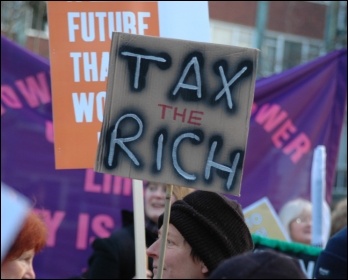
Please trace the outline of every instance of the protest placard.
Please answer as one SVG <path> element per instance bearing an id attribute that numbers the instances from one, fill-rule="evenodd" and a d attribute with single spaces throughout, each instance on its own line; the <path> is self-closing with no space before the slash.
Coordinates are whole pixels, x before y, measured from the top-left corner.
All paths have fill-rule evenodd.
<path id="1" fill-rule="evenodd" d="M 187 1 L 183 2 L 173 1 L 50 1 L 46 3 L 48 8 L 50 61 L 51 67 L 52 93 L 54 132 L 55 168 L 60 169 L 70 169 L 93 168 L 94 164 L 100 130 L 102 122 L 106 91 L 106 83 L 108 72 L 109 56 L 112 32 L 120 32 L 133 34 L 182 38 L 189 37 L 195 40 L 208 41 L 209 27 L 208 5 L 206 1 Z M 176 17 L 180 12 L 180 20 Z"/>
<path id="2" fill-rule="evenodd" d="M 221 192 L 239 195 L 242 175 L 251 108 L 255 84 L 258 50 L 224 45 L 129 34 L 115 32 L 112 40 L 106 101 L 101 134 L 95 168 L 97 172 L 108 173 L 119 176 L 187 186 L 199 189 Z"/>
<path id="3" fill-rule="evenodd" d="M 267 197 L 263 197 L 263 198 L 248 206 L 243 209 L 245 220 L 251 233 L 259 235 L 264 237 L 276 239 L 284 241 L 290 241 L 290 239 L 287 232 L 284 228 L 278 216 L 271 203 Z"/>

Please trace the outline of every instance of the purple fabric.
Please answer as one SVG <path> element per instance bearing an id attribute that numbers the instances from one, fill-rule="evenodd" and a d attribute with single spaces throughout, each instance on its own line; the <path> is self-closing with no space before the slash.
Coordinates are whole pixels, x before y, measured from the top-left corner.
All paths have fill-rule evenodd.
<path id="1" fill-rule="evenodd" d="M 108 236 L 112 230 L 121 226 L 121 209 L 132 210 L 131 180 L 97 173 L 92 170 L 55 170 L 54 161 L 54 152 L 52 130 L 52 109 L 50 87 L 49 61 L 27 51 L 2 36 L 1 43 L 1 180 L 25 195 L 33 201 L 35 208 L 49 218 L 50 234 L 47 247 L 34 258 L 34 265 L 38 279 L 54 279 L 65 278 L 80 275 L 87 263 L 87 259 L 91 252 L 89 244 L 95 236 Z M 45 92 L 45 83 L 48 87 L 47 96 L 38 94 L 39 91 Z"/>
<path id="2" fill-rule="evenodd" d="M 277 212 L 285 202 L 297 197 L 301 197 L 311 200 L 310 192 L 311 188 L 311 171 L 314 149 L 319 145 L 325 145 L 327 157 L 326 166 L 326 195 L 327 203 L 331 202 L 340 137 L 343 123 L 347 98 L 347 49 L 335 51 L 306 64 L 304 64 L 268 78 L 261 79 L 256 82 L 254 104 L 256 108 L 252 112 L 242 184 L 241 195 L 238 199 L 244 208 L 262 197 L 267 196 Z M 306 143 L 310 144 L 310 150 L 306 153 L 302 152 L 297 155 L 293 152 L 288 153 L 286 146 L 297 140 L 306 139 Z M 297 132 L 289 132 L 289 139 L 281 142 L 279 149 L 272 140 L 276 135 L 282 125 Z M 260 112 L 272 107 L 276 113 L 270 118 L 268 124 L 264 121 Z M 281 121 L 275 126 L 276 117 Z M 274 127 L 270 126 L 273 120 Z M 280 116 L 284 116 L 283 120 Z"/>
<path id="3" fill-rule="evenodd" d="M 65 278 L 80 275 L 91 252 L 89 244 L 97 236 L 107 236 L 112 230 L 121 226 L 121 209 L 132 210 L 131 180 L 97 173 L 92 170 L 55 170 L 54 161 L 50 83 L 50 68 L 48 60 L 31 53 L 2 36 L 1 44 L 1 180 L 32 199 L 36 209 L 46 215 L 49 221 L 50 235 L 47 248 L 34 259 L 34 264 L 38 278 Z M 310 199 L 310 181 L 313 150 L 317 145 L 325 145 L 327 151 L 326 198 L 330 204 L 337 157 L 338 147 L 345 109 L 347 87 L 347 50 L 338 50 L 305 64 L 271 77 L 258 80 L 256 84 L 255 101 L 255 109 L 252 114 L 241 192 L 241 197 L 236 199 L 245 207 L 266 195 L 277 211 L 284 202 L 294 197 L 301 196 Z M 297 137 L 308 140 L 311 149 L 295 156 L 287 145 Z M 274 114 L 271 118 L 266 114 L 271 108 Z M 282 125 L 286 127 L 282 135 L 279 129 Z M 290 139 L 282 140 L 286 135 L 287 130 Z"/>

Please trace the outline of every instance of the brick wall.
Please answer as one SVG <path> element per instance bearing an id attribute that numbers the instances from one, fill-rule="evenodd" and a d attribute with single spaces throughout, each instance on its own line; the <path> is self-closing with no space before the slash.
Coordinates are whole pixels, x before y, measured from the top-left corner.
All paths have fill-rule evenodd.
<path id="1" fill-rule="evenodd" d="M 318 39 L 323 39 L 324 35 L 327 6 L 304 1 L 269 1 L 269 8 L 267 29 L 273 31 L 274 31 Z M 257 11 L 257 1 L 209 1 L 209 14 L 211 19 L 229 22 L 253 27 L 255 26 Z"/>
<path id="2" fill-rule="evenodd" d="M 25 47 L 31 51 L 40 55 L 44 57 L 49 58 L 49 46 L 48 39 L 39 38 L 37 37 L 27 36 L 26 46 Z"/>

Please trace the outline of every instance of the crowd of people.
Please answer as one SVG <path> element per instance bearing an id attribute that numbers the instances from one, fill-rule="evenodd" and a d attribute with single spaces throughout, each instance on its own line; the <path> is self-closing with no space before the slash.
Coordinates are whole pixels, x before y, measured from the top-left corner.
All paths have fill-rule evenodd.
<path id="1" fill-rule="evenodd" d="M 298 259 L 272 249 L 256 250 L 252 235 L 246 223 L 241 205 L 236 201 L 222 194 L 208 191 L 195 190 L 179 186 L 173 186 L 168 224 L 164 224 L 165 201 L 168 185 L 151 182 L 144 182 L 144 202 L 146 245 L 146 252 L 148 259 L 147 278 L 179 279 L 347 279 L 347 199 L 340 201 L 331 212 L 329 208 L 324 213 L 325 226 L 332 225 L 326 231 L 327 239 L 324 247 L 318 256 L 312 277 L 308 277 Z M 132 213 L 124 211 L 123 216 L 123 227 L 114 231 L 108 238 L 96 238 L 92 244 L 93 253 L 88 260 L 88 268 L 83 274 L 73 278 L 88 279 L 136 279 L 134 227 Z M 45 223 L 33 210 L 27 217 L 21 230 L 1 264 L 1 279 L 35 278 L 33 263 L 34 256 L 43 249 L 47 241 L 47 229 Z M 279 211 L 279 217 L 292 242 L 311 246 L 312 206 L 310 202 L 301 198 L 287 202 Z M 162 238 L 166 241 L 164 250 L 162 251 Z"/>

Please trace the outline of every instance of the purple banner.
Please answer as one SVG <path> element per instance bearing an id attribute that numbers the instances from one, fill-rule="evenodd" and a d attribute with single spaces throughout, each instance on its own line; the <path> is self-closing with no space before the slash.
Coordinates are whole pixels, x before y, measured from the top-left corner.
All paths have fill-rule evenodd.
<path id="1" fill-rule="evenodd" d="M 326 199 L 329 204 L 331 203 L 340 138 L 344 117 L 347 99 L 347 49 L 332 52 L 309 63 L 296 67 L 277 75 L 262 79 L 257 81 L 251 119 L 241 193 L 239 200 L 243 207 L 247 206 L 261 198 L 267 196 L 277 212 L 285 202 L 297 197 L 301 197 L 311 200 L 311 172 L 314 150 L 319 144 L 325 146 L 327 155 L 326 166 Z"/>
<path id="2" fill-rule="evenodd" d="M 108 236 L 113 229 L 121 227 L 121 209 L 132 209 L 131 179 L 96 173 L 92 170 L 55 170 L 54 161 L 53 135 L 49 61 L 25 50 L 2 36 L 1 41 L 1 180 L 25 195 L 35 203 L 35 209 L 43 213 L 48 224 L 50 233 L 47 246 L 44 251 L 35 257 L 34 262 L 37 277 L 46 279 L 65 278 L 80 275 L 87 263 L 87 259 L 90 254 L 90 242 L 97 236 Z"/>
<path id="3" fill-rule="evenodd" d="M 2 181 L 33 200 L 36 209 L 45 215 L 50 231 L 47 247 L 33 260 L 38 278 L 65 278 L 80 275 L 86 265 L 90 252 L 90 242 L 96 237 L 108 236 L 111 231 L 121 226 L 121 209 L 132 210 L 131 180 L 104 174 L 96 173 L 92 170 L 55 170 L 54 163 L 53 135 L 49 61 L 25 50 L 2 36 L 1 45 L 1 165 Z M 277 211 L 286 200 L 299 196 L 310 199 L 310 181 L 313 150 L 318 145 L 325 145 L 327 154 L 327 181 L 326 198 L 330 204 L 340 136 L 346 103 L 347 50 L 339 50 L 317 59 L 311 62 L 274 76 L 257 81 L 241 192 L 242 196 L 236 199 L 245 207 L 263 197 L 267 196 Z"/>

